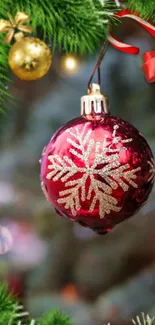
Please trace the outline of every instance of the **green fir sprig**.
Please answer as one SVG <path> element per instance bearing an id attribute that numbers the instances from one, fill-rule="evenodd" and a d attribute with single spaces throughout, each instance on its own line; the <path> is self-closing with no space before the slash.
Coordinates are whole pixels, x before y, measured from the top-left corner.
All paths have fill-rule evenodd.
<path id="1" fill-rule="evenodd" d="M 144 313 L 142 313 L 140 318 L 138 315 L 135 320 L 133 318 L 132 323 L 135 325 L 155 325 L 155 317 L 151 318 L 147 313 L 146 317 Z"/>
<path id="2" fill-rule="evenodd" d="M 0 325 L 23 325 L 21 324 L 28 325 L 74 325 L 70 317 L 66 315 L 60 311 L 56 310 L 52 310 L 50 311 L 41 318 L 37 319 L 33 319 L 30 317 L 28 312 L 25 312 L 23 306 L 21 306 L 18 300 L 13 298 L 12 297 L 9 293 L 5 284 L 1 284 L 3 285 L 0 285 Z M 154 325 L 155 318 L 154 317 L 152 318 L 148 316 L 150 315 L 145 316 L 143 312 L 140 318 L 138 315 L 135 320 L 131 320 L 134 325 Z"/>
<path id="3" fill-rule="evenodd" d="M 53 54 L 57 46 L 60 51 L 79 53 L 82 54 L 94 52 L 97 46 L 105 39 L 108 26 L 108 22 L 113 24 L 116 20 L 113 16 L 117 9 L 114 0 L 107 0 L 104 6 L 102 4 L 99 0 L 32 0 L 0 0 L 0 19 L 8 20 L 8 12 L 15 16 L 18 10 L 27 13 L 30 17 L 29 23 L 33 26 L 34 30 L 33 35 L 38 37 L 44 40 L 51 45 Z M 10 93 L 5 88 L 7 83 L 9 83 L 9 78 L 10 72 L 8 64 L 8 58 L 9 46 L 4 44 L 3 41 L 4 35 L 0 35 L 0 109 L 5 107 L 8 103 L 8 97 L 10 97 Z"/>
<path id="4" fill-rule="evenodd" d="M 51 311 L 45 315 L 40 319 L 36 325 L 72 325 L 74 324 L 69 316 L 68 316 L 61 312 L 57 310 L 52 310 L 54 311 Z"/>
<path id="5" fill-rule="evenodd" d="M 115 19 L 112 15 L 114 13 L 118 10 L 113 0 L 106 0 L 104 7 L 100 1 L 100 0 L 35 0 L 32 1 L 28 0 L 19 0 L 15 2 L 12 0 L 13 4 L 12 9 L 14 16 L 18 10 L 24 11 L 32 17 L 30 22 L 34 28 L 35 34 L 39 30 L 41 38 L 46 39 L 52 44 L 52 49 L 54 50 L 56 46 L 60 49 L 68 52 L 79 52 L 82 54 L 89 52 L 93 52 L 99 44 L 104 38 L 106 34 L 108 22 L 114 23 Z"/>
<path id="6" fill-rule="evenodd" d="M 4 34 L 3 36 L 1 33 L 0 38 L 0 111 L 1 113 L 4 112 L 3 108 L 5 107 L 7 100 L 7 99 L 12 97 L 6 87 L 11 82 L 10 75 L 10 71 L 8 65 L 8 54 L 10 46 L 3 43 Z M 8 9 L 8 3 L 5 1 L 0 0 L 0 19 L 5 19 Z"/>
<path id="7" fill-rule="evenodd" d="M 8 12 L 15 16 L 18 10 L 27 13 L 30 17 L 29 23 L 34 27 L 34 31 L 33 35 L 45 40 L 51 46 L 53 54 L 57 47 L 60 51 L 66 52 L 84 54 L 88 53 L 92 53 L 105 41 L 109 30 L 109 26 L 117 23 L 118 21 L 114 15 L 118 10 L 114 0 L 43 0 L 0 0 L 0 19 L 4 19 L 8 20 L 7 12 Z M 4 108 L 11 96 L 6 86 L 10 81 L 10 71 L 8 65 L 8 58 L 9 46 L 3 43 L 3 35 L 0 35 L 0 109 Z M 124 2 L 127 9 L 133 10 L 143 18 L 149 19 L 153 22 L 155 22 L 155 0 L 126 0 Z"/>
<path id="8" fill-rule="evenodd" d="M 38 319 L 33 319 L 29 317 L 29 313 L 25 311 L 24 310 L 23 306 L 15 299 L 10 295 L 5 284 L 4 284 L 0 286 L 0 325 L 23 325 L 21 324 L 28 325 L 73 325 L 73 323 L 70 317 L 61 312 L 57 310 L 50 311 L 49 313 L 45 314 L 42 318 Z"/>
<path id="9" fill-rule="evenodd" d="M 141 17 L 147 20 L 149 20 L 153 23 L 155 23 L 155 0 L 128 0 L 127 3 L 127 8 L 135 12 L 140 14 Z"/>

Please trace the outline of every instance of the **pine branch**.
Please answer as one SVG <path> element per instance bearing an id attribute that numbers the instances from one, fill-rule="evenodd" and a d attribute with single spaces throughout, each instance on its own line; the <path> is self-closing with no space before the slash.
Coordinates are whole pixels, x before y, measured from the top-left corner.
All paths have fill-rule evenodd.
<path id="1" fill-rule="evenodd" d="M 108 0 L 105 6 L 105 12 L 101 13 L 103 9 L 99 0 L 32 0 L 20 0 L 16 1 L 12 0 L 0 0 L 0 18 L 6 19 L 8 20 L 7 12 L 10 12 L 14 17 L 18 10 L 23 11 L 30 15 L 31 18 L 29 22 L 34 28 L 34 34 L 37 35 L 39 29 L 40 38 L 47 40 L 52 44 L 52 50 L 54 51 L 56 47 L 67 52 L 79 52 L 83 54 L 87 52 L 93 52 L 99 44 L 101 40 L 104 40 L 107 28 L 104 23 L 104 20 L 108 18 L 111 23 L 114 20 L 111 15 L 111 11 L 113 14 L 117 9 L 113 1 L 114 0 Z M 4 35 L 0 35 L 0 110 L 3 110 L 8 102 L 8 99 L 12 97 L 6 89 L 6 85 L 10 82 L 9 77 L 8 57 L 9 47 L 2 42 Z"/>
<path id="2" fill-rule="evenodd" d="M 127 8 L 132 10 L 140 14 L 141 17 L 147 19 L 147 20 L 151 20 L 153 24 L 155 21 L 155 0 L 128 0 L 127 3 Z"/>
<path id="3" fill-rule="evenodd" d="M 29 313 L 25 311 L 24 310 L 23 306 L 20 305 L 18 301 L 11 296 L 8 291 L 6 284 L 2 284 L 0 287 L 0 325 L 23 325 L 21 324 L 28 325 L 73 325 L 73 323 L 69 317 L 61 312 L 56 310 L 51 311 L 40 319 L 36 320 L 28 318 Z"/>
<path id="4" fill-rule="evenodd" d="M 36 320 L 28 318 L 29 313 L 25 311 L 24 310 L 23 306 L 20 305 L 17 299 L 12 298 L 7 289 L 7 288 L 6 284 L 2 284 L 1 286 L 0 284 L 0 325 L 23 325 L 21 324 L 28 325 L 74 325 L 70 317 L 61 312 L 57 310 L 53 310 L 49 312 L 40 319 Z M 148 315 L 145 316 L 143 312 L 140 317 L 138 316 L 137 315 L 136 320 L 132 320 L 133 325 L 154 325 L 155 319 L 155 317 L 152 318 Z M 106 324 L 110 325 L 110 323 Z"/>
<path id="5" fill-rule="evenodd" d="M 79 52 L 83 54 L 87 52 L 93 52 L 102 40 L 102 43 L 106 36 L 108 22 L 113 23 L 115 19 L 112 14 L 113 14 L 118 10 L 113 0 L 106 1 L 104 7 L 99 0 L 43 0 L 35 0 L 31 1 L 27 0 L 18 0 L 18 2 L 11 1 L 12 7 L 12 11 L 14 14 L 19 10 L 23 10 L 31 16 L 31 24 L 33 25 L 35 33 L 39 29 L 42 38 L 44 39 L 48 38 L 49 42 L 53 42 L 54 48 L 56 44 L 60 50 L 62 49 L 68 52 Z"/>
<path id="6" fill-rule="evenodd" d="M 55 310 L 54 310 L 50 312 L 46 315 L 40 320 L 40 322 L 39 320 L 37 325 L 73 325 L 73 323 L 70 317 L 59 311 Z"/>
<path id="7" fill-rule="evenodd" d="M 114 0 L 44 0 L 0 0 L 0 19 L 8 19 L 7 12 L 10 12 L 14 17 L 18 10 L 23 11 L 30 15 L 31 18 L 29 22 L 34 28 L 34 33 L 37 37 L 39 30 L 39 37 L 44 40 L 48 41 L 52 46 L 53 53 L 57 46 L 60 50 L 67 52 L 74 52 L 82 54 L 93 53 L 106 39 L 110 24 L 115 24 L 119 21 L 113 16 L 118 10 Z M 0 35 L 0 110 L 4 109 L 9 99 L 12 97 L 6 89 L 6 85 L 10 82 L 9 77 L 8 56 L 9 46 L 3 44 L 3 35 Z M 155 22 L 155 0 L 126 0 L 125 4 L 127 8 L 139 13 L 141 17 L 152 20 L 152 22 Z"/>
<path id="8" fill-rule="evenodd" d="M 8 85 L 11 81 L 9 77 L 10 73 L 9 67 L 8 64 L 8 54 L 10 46 L 7 45 L 3 43 L 4 35 L 1 34 L 0 37 L 0 110 L 1 114 L 5 110 L 8 100 L 8 99 L 12 98 L 11 94 L 7 91 L 7 87 Z M 0 18 L 5 19 L 7 19 L 8 6 L 8 2 L 6 1 L 0 0 Z"/>
<path id="9" fill-rule="evenodd" d="M 8 292 L 7 289 L 7 287 L 5 283 L 1 285 L 0 288 L 0 312 L 3 311 L 11 310 L 14 306 L 15 305 L 15 301 Z"/>
<path id="10" fill-rule="evenodd" d="M 15 301 L 8 292 L 7 290 L 7 286 L 4 284 L 0 286 L 0 325 L 8 325 L 10 320 L 15 314 L 15 310 L 17 303 Z"/>
<path id="11" fill-rule="evenodd" d="M 155 317 L 152 318 L 148 315 L 145 316 L 144 312 L 143 314 L 142 312 L 141 317 L 138 316 L 137 315 L 136 320 L 132 319 L 132 323 L 135 325 L 151 325 L 155 324 Z"/>

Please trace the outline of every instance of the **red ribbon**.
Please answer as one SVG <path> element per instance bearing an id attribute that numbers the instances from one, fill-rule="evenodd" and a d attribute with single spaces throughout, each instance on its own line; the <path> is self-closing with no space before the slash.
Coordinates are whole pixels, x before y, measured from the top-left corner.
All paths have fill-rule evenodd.
<path id="1" fill-rule="evenodd" d="M 149 83 L 155 82 L 155 51 L 151 51 L 153 52 L 147 52 L 143 54 L 144 63 L 142 67 L 143 70 L 146 78 Z M 123 10 L 114 15 L 118 18 L 130 18 L 136 21 L 143 27 L 154 37 L 155 37 L 155 26 L 141 18 L 135 13 L 131 12 L 127 10 Z M 116 49 L 129 54 L 136 55 L 139 53 L 139 48 L 131 45 L 129 45 L 119 41 L 117 38 L 115 38 L 112 32 L 112 27 L 111 27 L 109 35 L 107 38 L 110 44 Z"/>
<path id="2" fill-rule="evenodd" d="M 147 82 L 151 83 L 155 82 L 155 50 L 151 52 L 147 52 L 143 54 L 143 57 L 144 63 L 142 67 L 142 68 L 144 72 L 145 77 L 147 81 Z"/>

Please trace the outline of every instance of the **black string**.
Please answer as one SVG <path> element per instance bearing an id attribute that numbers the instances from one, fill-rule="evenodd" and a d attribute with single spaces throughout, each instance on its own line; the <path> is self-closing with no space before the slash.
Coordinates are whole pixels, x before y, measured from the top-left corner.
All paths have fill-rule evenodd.
<path id="1" fill-rule="evenodd" d="M 107 49 L 108 43 L 108 41 L 105 41 L 100 53 L 98 57 L 97 61 L 95 65 L 92 73 L 90 78 L 88 82 L 88 90 L 89 88 L 89 87 L 96 72 L 97 70 L 98 72 L 98 82 L 99 86 L 101 84 L 101 80 L 100 67 L 102 61 L 105 55 Z"/>
<path id="2" fill-rule="evenodd" d="M 101 79 L 100 66 L 98 68 L 98 83 L 100 86 L 101 82 Z"/>

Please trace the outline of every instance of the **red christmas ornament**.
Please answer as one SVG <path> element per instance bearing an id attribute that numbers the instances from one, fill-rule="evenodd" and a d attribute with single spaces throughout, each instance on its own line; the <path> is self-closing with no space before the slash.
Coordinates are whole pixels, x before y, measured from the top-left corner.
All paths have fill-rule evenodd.
<path id="1" fill-rule="evenodd" d="M 49 201 L 62 216 L 67 216 L 70 220 L 75 221 L 84 226 L 89 227 L 97 233 L 102 234 L 109 232 L 114 226 L 133 215 L 145 203 L 152 188 L 155 176 L 155 168 L 153 156 L 150 148 L 145 139 L 136 128 L 119 118 L 111 116 L 109 113 L 105 97 L 101 95 L 99 86 L 92 84 L 88 96 L 82 97 L 82 116 L 71 121 L 57 131 L 50 141 L 43 153 L 41 165 L 41 183 L 46 197 Z"/>

